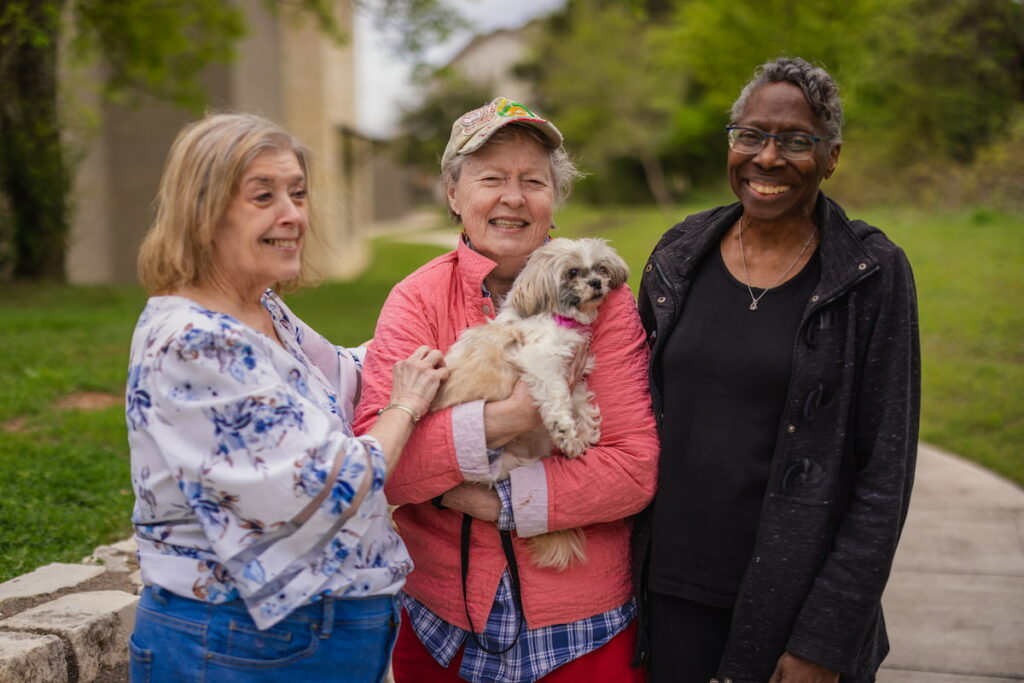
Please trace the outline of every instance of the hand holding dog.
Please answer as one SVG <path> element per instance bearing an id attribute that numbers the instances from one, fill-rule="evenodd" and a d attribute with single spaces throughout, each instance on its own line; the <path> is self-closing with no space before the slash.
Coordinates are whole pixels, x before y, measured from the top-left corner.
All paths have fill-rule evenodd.
<path id="1" fill-rule="evenodd" d="M 426 346 L 420 346 L 408 357 L 395 363 L 392 370 L 392 388 L 389 402 L 406 405 L 422 416 L 428 412 L 431 403 L 442 381 L 446 379 L 449 373 L 442 355 L 440 351 Z"/>
<path id="2" fill-rule="evenodd" d="M 541 418 L 534 401 L 525 382 L 518 380 L 515 385 L 511 395 L 505 399 L 486 403 L 484 410 L 484 423 L 487 448 L 500 448 L 519 435 L 529 432 L 541 425 Z"/>
<path id="3" fill-rule="evenodd" d="M 470 482 L 465 482 L 451 489 L 445 493 L 441 501 L 444 507 L 464 513 L 483 521 L 494 522 L 498 520 L 501 504 L 499 496 L 493 488 Z"/>
<path id="4" fill-rule="evenodd" d="M 403 405 L 421 416 L 426 413 L 436 392 L 449 373 L 440 351 L 421 345 L 408 357 L 395 363 L 392 370 L 393 383 L 389 403 Z M 390 474 L 415 426 L 414 418 L 404 410 L 389 410 L 379 414 L 368 434 L 377 439 L 385 457 L 387 474 Z M 338 458 L 336 468 L 340 467 L 342 459 Z"/>

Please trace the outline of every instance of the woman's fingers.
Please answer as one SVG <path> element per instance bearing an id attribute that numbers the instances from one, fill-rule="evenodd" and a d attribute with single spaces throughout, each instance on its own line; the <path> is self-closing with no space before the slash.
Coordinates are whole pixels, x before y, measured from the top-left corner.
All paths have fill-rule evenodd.
<path id="1" fill-rule="evenodd" d="M 411 403 L 413 408 L 422 415 L 427 411 L 442 381 L 447 378 L 449 371 L 444 363 L 443 354 L 438 350 L 424 345 L 417 348 L 407 358 L 397 362 L 392 369 L 392 382 L 391 402 Z"/>
<path id="2" fill-rule="evenodd" d="M 412 352 L 407 360 L 419 361 L 425 363 L 431 367 L 444 366 L 443 355 L 439 350 L 423 345 Z"/>

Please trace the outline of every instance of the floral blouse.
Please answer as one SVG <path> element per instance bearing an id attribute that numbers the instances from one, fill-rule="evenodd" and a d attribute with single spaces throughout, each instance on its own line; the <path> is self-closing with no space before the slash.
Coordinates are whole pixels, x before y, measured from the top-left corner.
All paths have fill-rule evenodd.
<path id="1" fill-rule="evenodd" d="M 175 296 L 151 297 L 140 317 L 132 339 L 126 408 L 135 503 L 133 518 L 144 582 L 202 602 L 221 603 L 241 598 L 259 628 L 267 628 L 298 607 L 327 595 L 353 598 L 397 593 L 413 563 L 392 527 L 383 490 L 385 461 L 378 442 L 371 436 L 355 437 L 350 426 L 360 380 L 361 354 L 333 345 L 304 324 L 268 289 L 262 300 L 285 347 L 228 315 L 211 311 L 188 299 Z M 326 485 L 332 491 L 302 525 L 293 520 Z M 366 477 L 372 477 L 371 487 L 357 509 L 350 505 Z M 337 479 L 326 482 L 337 456 L 343 459 Z"/>

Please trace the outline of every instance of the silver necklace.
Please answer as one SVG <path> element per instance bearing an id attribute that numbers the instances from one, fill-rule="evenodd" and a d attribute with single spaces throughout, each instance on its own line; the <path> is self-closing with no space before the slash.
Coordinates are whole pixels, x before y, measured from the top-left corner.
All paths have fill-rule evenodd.
<path id="1" fill-rule="evenodd" d="M 801 250 L 785 270 L 773 284 L 763 290 L 761 294 L 755 297 L 751 288 L 747 265 L 745 258 L 743 239 L 742 235 L 743 231 L 743 217 L 741 216 L 739 222 L 739 228 L 738 232 L 741 251 L 741 262 L 743 269 L 746 287 L 751 298 L 750 310 L 754 311 L 758 310 L 758 303 L 770 289 L 774 288 L 780 284 L 804 254 L 817 231 L 816 226 L 814 227 L 804 244 Z"/>

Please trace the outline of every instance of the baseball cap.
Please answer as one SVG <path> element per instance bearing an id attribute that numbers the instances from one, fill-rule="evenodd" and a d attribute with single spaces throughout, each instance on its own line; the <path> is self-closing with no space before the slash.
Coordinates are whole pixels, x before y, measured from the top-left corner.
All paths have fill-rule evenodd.
<path id="1" fill-rule="evenodd" d="M 561 147 L 563 139 L 562 135 L 552 123 L 540 117 L 524 105 L 504 97 L 497 97 L 489 103 L 464 114 L 453 123 L 451 135 L 442 157 L 442 167 L 457 154 L 470 154 L 485 144 L 498 129 L 511 123 L 517 123 L 530 126 L 540 132 L 543 138 L 554 148 Z"/>

